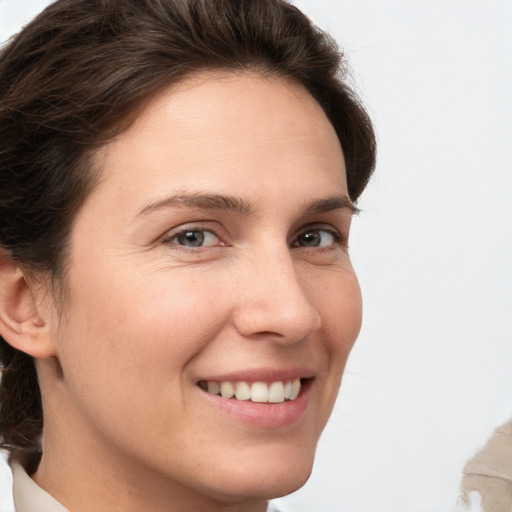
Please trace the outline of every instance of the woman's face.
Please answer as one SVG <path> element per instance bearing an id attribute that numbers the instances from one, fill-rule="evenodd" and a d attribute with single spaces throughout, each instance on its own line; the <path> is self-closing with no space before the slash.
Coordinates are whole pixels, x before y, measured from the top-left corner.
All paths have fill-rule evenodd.
<path id="1" fill-rule="evenodd" d="M 359 332 L 361 319 L 360 290 L 346 249 L 351 219 L 343 155 L 336 134 L 319 105 L 303 88 L 249 74 L 227 74 L 195 76 L 157 96 L 128 131 L 99 152 L 104 177 L 88 199 L 74 222 L 67 278 L 69 300 L 62 320 L 52 331 L 59 371 L 48 385 L 43 382 L 47 407 L 44 467 L 63 452 L 69 468 L 74 462 L 88 478 L 108 478 L 114 488 L 131 480 L 137 490 L 143 482 L 163 482 L 175 497 L 179 489 L 223 500 L 266 498 L 288 493 L 303 484 L 310 473 L 317 440 L 332 410 L 348 354 Z M 150 500 L 164 487 L 147 484 Z M 240 399 L 230 396 L 232 386 Z"/>

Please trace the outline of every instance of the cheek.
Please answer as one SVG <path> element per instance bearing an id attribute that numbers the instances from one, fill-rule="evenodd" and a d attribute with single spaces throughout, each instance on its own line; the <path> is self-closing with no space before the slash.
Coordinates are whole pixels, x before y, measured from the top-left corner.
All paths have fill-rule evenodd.
<path id="1" fill-rule="evenodd" d="M 322 421 L 326 422 L 333 408 L 339 389 L 347 360 L 361 328 L 362 316 L 362 304 L 360 288 L 354 271 L 337 273 L 320 288 L 316 297 L 317 308 L 322 316 L 322 324 L 323 356 L 328 370 L 326 374 L 325 391 L 323 397 L 325 401 L 323 409 L 326 414 Z"/>
<path id="2" fill-rule="evenodd" d="M 322 327 L 326 334 L 325 338 L 328 342 L 329 350 L 336 353 L 344 353 L 348 355 L 361 329 L 362 317 L 362 301 L 360 287 L 355 273 L 351 266 L 334 273 L 330 279 L 325 279 L 314 289 L 314 300 L 317 308 L 322 318 Z"/>
<path id="3" fill-rule="evenodd" d="M 172 380 L 179 376 L 179 372 L 203 347 L 223 325 L 224 319 L 217 302 L 211 303 L 212 292 L 207 282 L 195 283 L 187 273 L 173 272 L 141 273 L 137 276 L 121 273 L 107 276 L 97 275 L 95 279 L 89 278 L 73 283 L 73 305 L 70 310 L 66 330 L 69 336 L 69 344 L 65 341 L 62 348 L 63 362 L 78 367 L 74 370 L 96 376 L 100 380 L 114 380 L 117 374 L 124 370 L 127 376 L 146 373 L 145 382 L 150 383 L 147 373 L 149 368 L 155 375 L 160 368 Z"/>
<path id="4" fill-rule="evenodd" d="M 183 393 L 189 362 L 195 359 L 225 322 L 218 307 L 214 308 L 209 294 L 204 291 L 207 286 L 197 288 L 175 272 L 171 281 L 164 272 L 155 275 L 147 274 L 144 279 L 112 274 L 107 285 L 99 274 L 97 280 L 90 279 L 73 283 L 73 299 L 67 318 L 58 334 L 60 341 L 59 358 L 70 403 L 76 416 L 82 418 L 90 425 L 107 435 L 129 443 L 131 434 L 124 426 L 129 421 L 137 435 L 143 435 L 148 422 L 160 425 L 157 431 L 163 433 L 173 425 L 180 425 L 181 400 L 188 398 Z M 160 400 L 169 405 L 163 411 Z"/>

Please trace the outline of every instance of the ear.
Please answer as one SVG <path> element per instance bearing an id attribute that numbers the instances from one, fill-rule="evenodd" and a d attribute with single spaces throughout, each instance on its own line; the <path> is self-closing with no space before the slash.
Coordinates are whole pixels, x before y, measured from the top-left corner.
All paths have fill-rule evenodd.
<path id="1" fill-rule="evenodd" d="M 4 252 L 0 250 L 0 335 L 13 347 L 35 358 L 42 359 L 55 355 L 55 349 L 50 332 L 50 317 L 48 305 L 48 298 L 39 300 L 36 298 L 48 295 L 40 293 L 35 294 L 34 290 L 40 286 L 32 284 L 19 268 Z"/>

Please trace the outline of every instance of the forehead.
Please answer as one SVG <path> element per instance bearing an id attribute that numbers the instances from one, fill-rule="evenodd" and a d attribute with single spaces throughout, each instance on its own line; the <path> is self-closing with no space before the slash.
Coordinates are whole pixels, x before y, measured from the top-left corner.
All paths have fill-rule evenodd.
<path id="1" fill-rule="evenodd" d="M 232 186 L 241 191 L 251 189 L 251 185 L 261 187 L 270 177 L 297 182 L 328 181 L 336 188 L 346 188 L 345 170 L 342 150 L 335 132 L 320 105 L 303 87 L 280 79 L 266 78 L 246 73 L 207 73 L 194 76 L 164 90 L 148 103 L 132 126 L 114 141 L 100 151 L 99 158 L 104 173 L 102 186 L 122 187 L 124 191 L 134 187 L 139 193 L 150 182 L 164 191 L 178 187 L 188 189 L 203 189 L 199 182 L 206 179 L 210 188 Z"/>

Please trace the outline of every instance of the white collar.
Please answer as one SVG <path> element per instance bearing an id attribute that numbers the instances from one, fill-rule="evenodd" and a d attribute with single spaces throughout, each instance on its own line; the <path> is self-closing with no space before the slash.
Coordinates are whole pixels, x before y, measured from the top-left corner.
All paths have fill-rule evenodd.
<path id="1" fill-rule="evenodd" d="M 15 509 L 16 512 L 70 512 L 60 504 L 49 494 L 41 488 L 33 481 L 19 462 L 12 460 L 11 465 L 13 476 L 13 493 Z"/>

